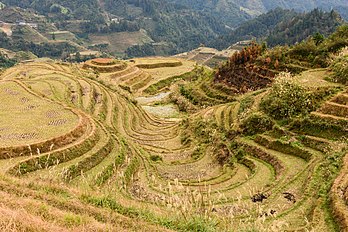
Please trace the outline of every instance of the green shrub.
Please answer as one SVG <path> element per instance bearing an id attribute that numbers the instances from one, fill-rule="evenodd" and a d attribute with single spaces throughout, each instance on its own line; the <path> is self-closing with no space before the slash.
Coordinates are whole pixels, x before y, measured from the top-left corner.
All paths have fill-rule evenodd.
<path id="1" fill-rule="evenodd" d="M 157 155 L 152 155 L 151 154 L 150 159 L 154 162 L 162 161 L 163 160 L 161 156 Z"/>
<path id="2" fill-rule="evenodd" d="M 206 149 L 204 145 L 200 144 L 195 148 L 195 149 L 191 155 L 191 156 L 194 160 L 198 160 L 200 158 L 204 155 Z"/>
<path id="3" fill-rule="evenodd" d="M 333 53 L 337 53 L 338 52 L 343 48 L 347 46 L 348 46 L 348 43 L 347 38 L 338 37 L 330 39 L 326 42 L 325 47 L 323 50 L 326 51 Z"/>
<path id="4" fill-rule="evenodd" d="M 275 81 L 271 89 L 270 93 L 261 103 L 261 109 L 273 118 L 278 119 L 291 118 L 298 115 L 302 114 L 306 114 L 313 110 L 314 106 L 313 107 L 312 95 L 303 87 L 292 78 L 290 74 L 286 73 L 281 73 Z"/>
<path id="5" fill-rule="evenodd" d="M 299 43 L 294 46 L 289 50 L 289 54 L 292 58 L 296 58 L 300 60 L 307 60 L 308 56 L 314 54 L 316 54 L 318 48 L 314 41 L 311 39 L 307 40 L 305 40 Z"/>
<path id="6" fill-rule="evenodd" d="M 238 115 L 240 115 L 248 110 L 252 106 L 254 102 L 254 98 L 251 96 L 247 96 L 243 98 L 240 102 L 240 106 L 238 111 Z"/>
<path id="7" fill-rule="evenodd" d="M 7 56 L 7 55 L 0 53 L 0 68 L 8 68 L 13 66 L 17 63 L 16 62 L 14 59 L 9 59 Z"/>
<path id="8" fill-rule="evenodd" d="M 335 82 L 341 83 L 347 85 L 348 85 L 348 56 L 344 56 L 336 60 L 331 66 L 331 68 L 334 73 L 332 77 L 332 80 Z"/>
<path id="9" fill-rule="evenodd" d="M 239 147 L 235 152 L 235 158 L 238 160 L 242 160 L 246 157 L 248 153 L 245 151 L 243 147 Z"/>
<path id="10" fill-rule="evenodd" d="M 290 125 L 290 129 L 299 133 L 311 135 L 318 137 L 335 140 L 347 135 L 348 125 L 347 121 L 343 120 L 338 121 L 336 120 L 323 119 L 314 115 L 310 115 L 310 117 L 299 118 L 293 121 Z"/>
<path id="11" fill-rule="evenodd" d="M 189 133 L 182 133 L 180 138 L 181 140 L 181 144 L 185 146 L 186 145 L 190 144 L 192 142 L 192 138 L 191 138 Z"/>
<path id="12" fill-rule="evenodd" d="M 308 150 L 303 149 L 303 145 L 298 141 L 294 141 L 292 142 L 286 139 L 275 139 L 277 140 L 272 139 L 262 136 L 257 136 L 255 139 L 256 142 L 273 150 L 274 150 L 287 154 L 291 154 L 291 155 L 299 157 L 308 161 L 311 159 L 312 155 Z"/>
<path id="13" fill-rule="evenodd" d="M 191 102 L 192 104 L 197 105 L 199 102 L 196 98 L 192 93 L 193 92 L 191 87 L 185 88 L 186 87 L 182 85 L 179 90 L 181 95 L 183 96 Z"/>
<path id="14" fill-rule="evenodd" d="M 267 115 L 263 113 L 259 112 L 257 112 L 252 114 L 248 117 L 242 122 L 241 127 L 244 133 L 248 135 L 252 135 L 265 132 L 266 131 L 268 131 L 272 129 L 274 124 L 273 120 Z"/>

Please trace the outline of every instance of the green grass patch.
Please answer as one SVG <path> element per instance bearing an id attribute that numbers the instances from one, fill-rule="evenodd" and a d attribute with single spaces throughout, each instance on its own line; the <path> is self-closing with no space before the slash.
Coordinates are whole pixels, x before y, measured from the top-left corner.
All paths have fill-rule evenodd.
<path id="1" fill-rule="evenodd" d="M 174 216 L 172 217 L 159 217 L 148 211 L 138 209 L 131 207 L 125 207 L 120 204 L 115 200 L 110 197 L 105 196 L 101 197 L 90 196 L 88 195 L 81 196 L 81 200 L 89 204 L 99 207 L 104 208 L 108 208 L 118 213 L 128 217 L 136 219 L 138 218 L 154 224 L 162 226 L 166 228 L 178 231 L 190 231 L 209 232 L 218 231 L 217 225 L 217 221 L 213 219 L 204 218 L 203 216 L 197 215 L 187 218 Z"/>
<path id="2" fill-rule="evenodd" d="M 128 164 L 126 171 L 125 169 L 124 177 L 126 186 L 127 185 L 129 185 L 132 180 L 133 177 L 140 165 L 140 163 L 138 159 L 139 158 L 134 157 L 131 161 L 129 165 Z"/>
<path id="3" fill-rule="evenodd" d="M 120 149 L 113 163 L 107 166 L 97 177 L 95 181 L 95 183 L 99 186 L 103 184 L 114 174 L 115 170 L 116 169 L 124 163 L 125 159 L 126 151 L 126 147 L 127 145 L 125 140 L 123 139 L 121 139 L 120 145 Z"/>

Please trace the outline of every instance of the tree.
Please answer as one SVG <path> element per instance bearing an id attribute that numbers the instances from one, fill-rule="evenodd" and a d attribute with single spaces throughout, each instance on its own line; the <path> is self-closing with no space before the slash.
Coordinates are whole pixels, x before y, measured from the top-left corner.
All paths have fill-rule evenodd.
<path id="1" fill-rule="evenodd" d="M 325 38 L 321 33 L 318 32 L 313 35 L 313 39 L 316 45 L 317 46 L 323 42 Z"/>
<path id="2" fill-rule="evenodd" d="M 76 52 L 75 57 L 76 62 L 81 62 L 81 56 L 80 52 Z"/>

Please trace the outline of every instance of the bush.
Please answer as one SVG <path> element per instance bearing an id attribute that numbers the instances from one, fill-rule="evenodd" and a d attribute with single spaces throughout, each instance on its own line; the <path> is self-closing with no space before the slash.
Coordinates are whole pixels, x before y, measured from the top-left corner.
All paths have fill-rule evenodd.
<path id="1" fill-rule="evenodd" d="M 162 161 L 163 161 L 162 157 L 158 155 L 151 155 L 150 157 L 151 161 L 155 162 Z"/>
<path id="2" fill-rule="evenodd" d="M 183 87 L 185 86 L 180 86 L 180 89 L 179 90 L 181 95 L 188 99 L 188 100 L 193 103 L 191 104 L 197 105 L 198 103 L 198 101 L 192 93 L 192 89 L 191 87 L 187 88 Z"/>
<path id="3" fill-rule="evenodd" d="M 259 112 L 257 112 L 252 114 L 243 121 L 241 127 L 244 133 L 248 135 L 252 135 L 265 132 L 266 131 L 268 131 L 272 129 L 274 124 L 273 120 L 267 115 L 263 113 Z"/>
<path id="4" fill-rule="evenodd" d="M 336 38 L 335 40 L 331 40 L 327 42 L 326 47 L 326 49 L 328 52 L 335 53 L 339 52 L 341 49 L 347 46 L 348 46 L 348 42 L 347 39 L 343 38 Z"/>
<path id="5" fill-rule="evenodd" d="M 16 61 L 12 59 L 9 59 L 7 56 L 7 55 L 0 53 L 0 68 L 8 68 L 14 66 L 16 63 Z"/>
<path id="6" fill-rule="evenodd" d="M 214 156 L 216 160 L 217 160 L 220 165 L 224 165 L 225 164 L 230 162 L 226 162 L 231 158 L 231 154 L 230 151 L 225 143 L 221 142 L 220 142 L 215 146 L 214 147 Z"/>
<path id="7" fill-rule="evenodd" d="M 325 119 L 312 115 L 309 117 L 299 118 L 293 121 L 290 125 L 290 130 L 294 131 L 298 133 L 311 135 L 328 139 L 337 140 L 337 139 L 347 135 L 348 126 L 348 122 L 345 120 L 341 120 L 339 121 L 335 120 Z"/>
<path id="8" fill-rule="evenodd" d="M 302 114 L 306 114 L 310 112 L 314 108 L 312 100 L 312 95 L 305 90 L 307 89 L 304 88 L 293 79 L 289 73 L 281 73 L 275 81 L 272 87 L 269 95 L 261 102 L 261 106 L 262 110 L 272 117 L 276 119 L 280 119 L 291 118 L 298 115 Z"/>
<path id="9" fill-rule="evenodd" d="M 238 115 L 242 115 L 240 114 L 244 113 L 250 109 L 254 102 L 255 101 L 253 97 L 251 96 L 246 96 L 248 97 L 244 97 L 240 102 L 240 106 L 238 111 Z"/>
<path id="10" fill-rule="evenodd" d="M 289 54 L 292 58 L 296 58 L 302 60 L 307 60 L 308 56 L 317 53 L 317 46 L 313 40 L 311 39 L 303 41 L 302 42 L 297 44 L 290 49 Z"/>
<path id="11" fill-rule="evenodd" d="M 205 146 L 202 146 L 200 143 L 195 149 L 191 155 L 191 157 L 195 160 L 197 160 L 203 156 L 206 150 Z"/>
<path id="12" fill-rule="evenodd" d="M 341 83 L 347 85 L 348 83 L 348 56 L 345 56 L 338 59 L 332 64 L 331 68 L 334 73 L 332 77 L 332 80 L 335 82 Z"/>
<path id="13" fill-rule="evenodd" d="M 192 112 L 196 111 L 196 106 L 191 103 L 188 99 L 181 95 L 178 91 L 176 93 L 175 91 L 169 95 L 170 101 L 177 105 L 179 109 L 179 111 L 184 112 Z"/>

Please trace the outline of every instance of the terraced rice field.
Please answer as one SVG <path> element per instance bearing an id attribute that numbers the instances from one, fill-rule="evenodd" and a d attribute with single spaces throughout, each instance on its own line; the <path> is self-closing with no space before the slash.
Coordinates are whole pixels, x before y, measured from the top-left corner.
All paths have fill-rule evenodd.
<path id="1" fill-rule="evenodd" d="M 68 108 L 51 101 L 42 99 L 42 97 L 34 93 L 19 82 L 13 81 L 2 81 L 0 85 L 0 96 L 2 100 L 0 121 L 1 121 L 1 132 L 0 147 L 21 146 L 25 146 L 37 143 L 41 141 L 52 139 L 62 134 L 66 134 L 73 130 L 78 126 L 80 119 L 79 114 L 74 112 Z"/>
<path id="2" fill-rule="evenodd" d="M 182 61 L 178 59 L 171 58 L 155 57 L 149 57 L 145 58 L 137 58 L 130 61 L 134 62 L 137 67 L 147 69 L 157 68 L 164 67 L 178 67 L 182 65 Z"/>
<path id="3" fill-rule="evenodd" d="M 334 231 L 347 225 L 347 193 L 346 168 L 332 185 L 332 203 L 318 191 L 326 187 L 321 180 L 324 175 L 322 166 L 337 153 L 344 151 L 347 143 L 342 138 L 330 139 L 309 132 L 301 133 L 283 128 L 252 137 L 236 137 L 232 140 L 246 152 L 246 157 L 232 166 L 219 164 L 213 156 L 214 143 L 198 158 L 192 155 L 197 148 L 195 143 L 183 143 L 182 138 L 183 129 L 180 120 L 165 119 L 146 112 L 133 98 L 142 95 L 143 89 L 156 81 L 188 72 L 193 65 L 182 61 L 163 59 L 126 62 L 119 70 L 104 68 L 115 63 L 96 64 L 109 72 L 98 73 L 83 69 L 79 66 L 51 62 L 22 64 L 6 71 L 2 76 L 0 84 L 1 112 L 0 145 L 1 149 L 0 164 L 0 214 L 3 222 L 10 222 L 13 217 L 25 220 L 10 225 L 15 229 L 32 229 L 45 228 L 49 231 L 66 230 L 105 231 L 165 231 L 169 230 L 190 231 L 240 231 L 244 230 L 277 231 Z M 208 100 L 215 99 L 213 105 L 200 110 L 189 118 L 202 118 L 207 121 L 212 120 L 225 132 L 237 131 L 244 112 L 257 110 L 261 99 L 267 92 L 261 91 L 250 94 L 251 101 L 246 105 L 243 96 L 227 103 L 228 94 L 210 87 L 204 81 L 199 90 Z M 322 106 L 312 117 L 320 117 L 347 125 L 348 120 L 347 101 L 347 92 L 341 92 Z M 178 67 L 162 76 L 158 70 L 172 62 Z M 328 210 L 327 204 L 332 204 L 332 212 Z M 339 223 L 334 223 L 332 219 L 338 219 Z M 8 224 L 0 224 L 0 229 Z"/>

